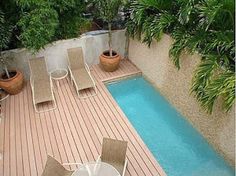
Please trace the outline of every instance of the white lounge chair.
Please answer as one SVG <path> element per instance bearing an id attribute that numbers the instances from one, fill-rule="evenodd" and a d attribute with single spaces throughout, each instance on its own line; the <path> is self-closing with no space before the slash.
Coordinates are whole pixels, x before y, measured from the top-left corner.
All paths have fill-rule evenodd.
<path id="1" fill-rule="evenodd" d="M 32 91 L 33 103 L 35 110 L 38 113 L 49 111 L 55 109 L 56 107 L 55 97 L 54 97 L 52 80 L 51 79 L 50 74 L 48 74 L 45 59 L 44 57 L 40 57 L 40 58 L 29 59 L 30 75 L 30 83 Z M 37 105 L 41 103 L 47 102 L 51 101 L 53 102 L 53 107 L 49 109 L 39 111 Z"/>
<path id="2" fill-rule="evenodd" d="M 77 93 L 80 98 L 85 98 L 96 95 L 97 94 L 97 90 L 96 85 L 94 79 L 93 79 L 88 66 L 85 62 L 84 60 L 82 48 L 80 47 L 76 47 L 78 48 L 73 48 L 67 49 L 68 54 L 68 58 L 69 66 L 68 66 L 71 79 L 71 82 L 74 83 L 76 90 Z M 89 88 L 94 88 L 95 93 L 94 93 L 89 96 L 80 96 L 80 95 L 79 91 L 82 90 Z"/>

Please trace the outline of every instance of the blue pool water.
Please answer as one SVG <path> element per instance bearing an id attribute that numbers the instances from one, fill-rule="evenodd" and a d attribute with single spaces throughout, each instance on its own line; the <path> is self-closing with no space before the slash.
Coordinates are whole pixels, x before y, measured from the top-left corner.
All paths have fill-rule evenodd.
<path id="1" fill-rule="evenodd" d="M 142 77 L 136 77 L 131 79 L 123 80 L 119 82 L 107 84 L 108 89 L 126 115 L 141 137 L 155 157 L 167 174 L 169 176 L 234 176 L 234 171 L 213 149 L 207 142 L 181 115 L 175 108 L 171 106 L 165 98 Z"/>

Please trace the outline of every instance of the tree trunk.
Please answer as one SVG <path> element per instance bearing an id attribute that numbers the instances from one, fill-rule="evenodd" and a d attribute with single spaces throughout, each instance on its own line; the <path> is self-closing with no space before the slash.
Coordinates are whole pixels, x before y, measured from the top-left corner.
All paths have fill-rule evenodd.
<path id="1" fill-rule="evenodd" d="M 125 44 L 125 49 L 124 58 L 127 59 L 128 59 L 129 51 L 129 44 L 130 40 L 129 39 L 129 35 L 127 31 L 125 34 L 126 39 Z"/>
<path id="2" fill-rule="evenodd" d="M 109 34 L 108 32 L 109 36 L 109 42 L 108 40 L 109 48 L 109 55 L 112 56 L 112 36 L 111 23 L 108 23 Z"/>
<path id="3" fill-rule="evenodd" d="M 0 49 L 0 60 L 2 65 L 3 63 L 4 67 L 5 68 L 3 68 L 9 80 L 10 76 L 10 75 L 6 65 L 4 61 L 4 58 L 2 56 L 2 52 Z M 5 59 L 6 59 L 6 58 L 5 57 Z"/>
<path id="4" fill-rule="evenodd" d="M 6 74 L 9 80 L 10 76 L 10 75 L 6 65 L 4 65 L 4 69 Z"/>

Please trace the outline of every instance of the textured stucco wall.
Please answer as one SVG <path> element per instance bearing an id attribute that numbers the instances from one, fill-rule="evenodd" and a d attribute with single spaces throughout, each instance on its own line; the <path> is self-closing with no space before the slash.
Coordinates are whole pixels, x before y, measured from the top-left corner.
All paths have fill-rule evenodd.
<path id="1" fill-rule="evenodd" d="M 99 56 L 103 51 L 108 49 L 108 34 L 101 34 L 97 35 L 88 35 L 77 38 L 67 40 L 63 40 L 57 41 L 47 45 L 45 49 L 41 50 L 33 56 L 32 53 L 25 49 L 26 48 L 20 49 L 10 50 L 3 52 L 5 53 L 14 59 L 11 66 L 19 69 L 23 71 L 26 79 L 30 78 L 29 77 L 28 59 L 36 57 L 44 56 L 47 62 L 48 70 L 49 72 L 57 68 L 67 68 L 68 63 L 67 62 L 67 49 L 75 47 L 82 47 L 83 49 L 84 55 L 86 62 L 90 65 L 99 63 Z M 125 50 L 125 30 L 117 30 L 119 31 L 114 31 L 112 36 L 113 40 L 113 49 L 117 51 L 123 58 Z"/>
<path id="2" fill-rule="evenodd" d="M 164 35 L 160 42 L 156 42 L 154 41 L 150 48 L 136 40 L 131 40 L 129 48 L 129 59 L 141 69 L 143 73 L 157 88 L 168 100 L 173 105 L 181 112 L 216 149 L 220 153 L 233 165 L 235 164 L 234 157 L 235 148 L 234 144 L 235 142 L 235 127 L 234 108 L 228 114 L 221 111 L 220 100 L 217 102 L 213 113 L 210 115 L 203 111 L 195 99 L 190 93 L 191 82 L 193 71 L 199 63 L 200 59 L 198 55 L 193 55 L 183 54 L 181 60 L 181 69 L 178 71 L 169 57 L 168 51 L 169 51 L 172 40 L 168 35 Z"/>

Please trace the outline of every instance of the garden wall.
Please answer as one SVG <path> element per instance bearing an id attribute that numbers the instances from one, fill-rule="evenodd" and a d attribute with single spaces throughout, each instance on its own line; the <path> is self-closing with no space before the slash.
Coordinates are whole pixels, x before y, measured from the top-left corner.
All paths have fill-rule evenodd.
<path id="1" fill-rule="evenodd" d="M 48 71 L 51 71 L 57 68 L 67 68 L 68 63 L 67 62 L 67 49 L 75 47 L 82 47 L 83 49 L 85 59 L 88 65 L 97 64 L 99 63 L 99 56 L 103 51 L 108 49 L 108 34 L 100 34 L 96 35 L 85 35 L 81 37 L 67 40 L 62 40 L 51 43 L 53 44 L 48 44 L 45 48 L 34 55 L 25 48 L 19 49 L 9 50 L 5 52 L 15 60 L 11 66 L 18 68 L 23 71 L 26 79 L 29 79 L 29 74 L 28 59 L 35 57 L 45 56 L 48 67 Z M 123 57 L 125 50 L 125 31 L 123 30 L 113 31 L 113 48 Z"/>
<path id="2" fill-rule="evenodd" d="M 215 148 L 220 153 L 224 156 L 226 160 L 230 162 L 231 165 L 235 165 L 234 157 L 235 149 L 235 127 L 234 108 L 228 113 L 222 112 L 219 99 L 214 108 L 214 112 L 210 115 L 203 111 L 199 104 L 190 92 L 191 82 L 193 74 L 193 71 L 199 63 L 200 59 L 200 56 L 194 55 L 183 54 L 181 60 L 181 68 L 179 72 L 170 59 L 168 54 L 172 40 L 168 35 L 164 35 L 160 42 L 154 41 L 150 48 L 136 40 L 131 40 L 129 48 L 129 59 L 141 69 L 143 73 L 157 88 L 168 100 L 171 104 L 177 108 L 198 130 Z"/>

